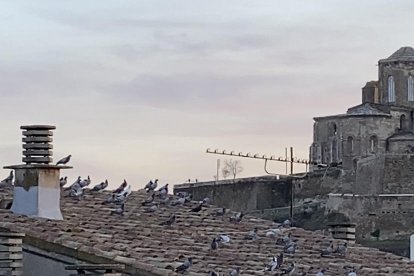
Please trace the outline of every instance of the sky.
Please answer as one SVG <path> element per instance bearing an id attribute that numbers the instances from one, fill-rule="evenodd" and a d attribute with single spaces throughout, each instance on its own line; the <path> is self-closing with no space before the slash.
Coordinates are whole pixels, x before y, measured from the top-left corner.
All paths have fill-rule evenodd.
<path id="1" fill-rule="evenodd" d="M 77 176 L 90 176 L 94 185 L 108 178 L 111 187 L 116 187 L 125 179 L 136 189 L 142 187 L 151 179 L 159 178 L 160 183 L 178 184 L 188 180 L 211 181 L 216 173 L 216 160 L 227 157 L 205 153 L 207 148 L 283 156 L 287 147 L 293 146 L 296 158 L 307 158 L 312 139 L 313 117 L 343 113 L 350 107 L 361 103 L 361 88 L 368 81 L 377 79 L 377 62 L 404 46 L 414 46 L 412 33 L 414 1 L 335 1 L 254 1 L 201 1 L 187 0 L 109 1 L 92 1 L 2 1 L 0 12 L 0 103 L 1 110 L 0 162 L 2 166 L 22 163 L 21 125 L 50 124 L 57 127 L 54 133 L 54 161 L 72 153 L 72 170 L 62 171 L 72 183 Z M 240 159 L 243 167 L 240 177 L 265 175 L 263 160 Z M 285 174 L 285 164 L 275 163 L 267 167 L 270 172 Z M 296 165 L 295 172 L 304 171 L 304 166 Z M 8 176 L 8 171 L 4 170 L 0 175 Z"/>

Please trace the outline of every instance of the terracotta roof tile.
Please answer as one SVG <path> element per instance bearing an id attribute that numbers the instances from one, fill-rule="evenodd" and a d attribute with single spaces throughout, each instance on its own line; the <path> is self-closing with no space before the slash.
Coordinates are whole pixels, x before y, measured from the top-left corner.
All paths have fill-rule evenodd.
<path id="1" fill-rule="evenodd" d="M 192 266 L 187 275 L 205 275 L 213 269 L 225 274 L 236 266 L 241 266 L 242 275 L 271 275 L 264 271 L 264 265 L 269 259 L 283 251 L 283 246 L 275 245 L 275 241 L 264 236 L 264 231 L 275 227 L 273 222 L 246 216 L 240 224 L 229 223 L 227 214 L 225 220 L 210 215 L 216 208 L 208 207 L 197 213 L 189 212 L 197 203 L 192 203 L 187 206 L 160 207 L 155 213 L 144 213 L 141 203 L 148 196 L 143 190 L 131 194 L 127 202 L 124 216 L 110 215 L 111 206 L 101 204 L 108 196 L 108 192 L 92 194 L 88 192 L 82 200 L 62 197 L 61 203 L 64 220 L 58 221 L 20 216 L 0 209 L 0 227 L 24 233 L 29 237 L 95 256 L 105 258 L 109 261 L 126 264 L 128 271 L 145 271 L 151 275 L 177 275 L 170 269 L 177 266 L 187 257 L 194 257 Z M 328 258 L 320 258 L 320 249 L 325 247 L 332 238 L 298 228 L 287 229 L 297 239 L 298 247 L 294 255 L 285 254 L 285 262 L 294 261 L 299 271 L 305 271 L 314 275 L 321 267 L 327 270 L 326 275 L 344 275 L 348 267 L 355 267 L 360 275 L 414 275 L 414 264 L 407 259 L 375 249 L 354 245 L 349 246 L 345 257 L 335 256 Z M 213 253 L 210 249 L 211 239 L 220 234 L 228 234 L 231 240 L 229 245 L 222 245 Z M 259 228 L 259 240 L 245 241 L 244 236 L 255 227 Z M 176 214 L 176 223 L 169 227 L 161 226 L 160 223 L 167 220 L 172 213 Z M 11 189 L 1 189 L 0 196 L 10 198 Z"/>

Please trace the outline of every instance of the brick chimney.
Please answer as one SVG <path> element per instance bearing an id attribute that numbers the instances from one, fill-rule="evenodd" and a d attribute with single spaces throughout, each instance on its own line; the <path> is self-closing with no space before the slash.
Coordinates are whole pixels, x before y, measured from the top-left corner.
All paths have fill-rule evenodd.
<path id="1" fill-rule="evenodd" d="M 60 209 L 60 186 L 59 182 L 60 174 L 60 169 L 67 169 L 72 167 L 51 165 L 52 159 L 52 140 L 54 126 L 46 125 L 32 125 L 28 126 L 21 126 L 23 133 L 23 157 L 22 161 L 27 164 L 7 166 L 4 169 L 11 169 L 15 170 L 15 176 L 13 202 L 11 209 L 13 213 L 26 215 L 32 217 L 39 217 L 58 220 L 63 219 Z"/>

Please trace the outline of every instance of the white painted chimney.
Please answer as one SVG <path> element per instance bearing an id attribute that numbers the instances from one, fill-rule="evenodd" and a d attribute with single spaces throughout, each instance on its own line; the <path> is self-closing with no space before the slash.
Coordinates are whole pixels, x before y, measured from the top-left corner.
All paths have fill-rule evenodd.
<path id="1" fill-rule="evenodd" d="M 23 139 L 23 161 L 27 164 L 19 165 L 7 166 L 3 168 L 15 170 L 15 177 L 13 201 L 11 209 L 13 213 L 26 215 L 32 217 L 39 217 L 59 220 L 63 219 L 60 209 L 60 186 L 59 182 L 60 174 L 60 169 L 66 169 L 72 167 L 64 166 L 49 165 L 52 161 L 52 151 L 53 147 L 51 144 L 53 134 L 51 130 L 56 128 L 54 126 L 44 125 L 32 125 L 30 126 L 22 126 L 24 138 Z"/>

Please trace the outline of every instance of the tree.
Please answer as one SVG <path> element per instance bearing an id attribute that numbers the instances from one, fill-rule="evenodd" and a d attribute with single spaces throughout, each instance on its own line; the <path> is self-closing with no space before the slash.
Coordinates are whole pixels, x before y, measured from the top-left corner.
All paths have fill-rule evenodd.
<path id="1" fill-rule="evenodd" d="M 238 174 L 243 171 L 243 167 L 241 165 L 241 161 L 237 160 L 231 160 L 233 159 L 227 160 L 227 158 L 224 162 L 224 166 L 222 169 L 222 174 L 224 179 L 231 175 L 233 176 L 233 180 L 236 178 L 237 174 Z"/>

